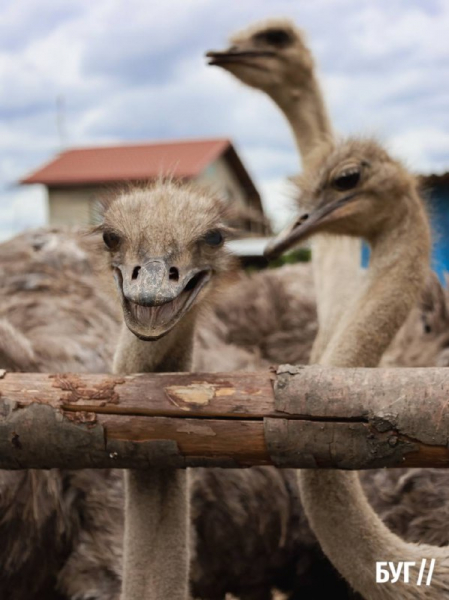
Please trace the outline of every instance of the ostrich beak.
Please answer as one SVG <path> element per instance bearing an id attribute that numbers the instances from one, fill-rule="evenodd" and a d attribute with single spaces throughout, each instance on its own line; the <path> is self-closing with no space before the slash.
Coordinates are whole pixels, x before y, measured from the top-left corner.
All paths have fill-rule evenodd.
<path id="1" fill-rule="evenodd" d="M 360 192 L 354 192 L 336 201 L 323 204 L 324 199 L 320 202 L 318 207 L 311 212 L 302 214 L 293 224 L 289 226 L 269 242 L 264 251 L 264 256 L 269 259 L 273 259 L 278 257 L 284 252 L 299 243 L 304 241 L 316 233 L 330 229 L 333 224 L 340 220 L 348 217 L 354 212 L 353 207 L 349 208 L 348 206 L 354 199 L 360 195 Z"/>
<path id="2" fill-rule="evenodd" d="M 274 52 L 266 50 L 250 50 L 240 49 L 235 46 L 224 51 L 208 51 L 205 56 L 209 59 L 208 65 L 216 66 L 220 66 L 224 68 L 229 64 L 243 64 L 261 68 L 261 65 L 256 65 L 251 59 L 258 58 L 275 56 Z"/>
<path id="3" fill-rule="evenodd" d="M 195 268 L 182 271 L 175 268 L 175 274 L 162 259 L 150 259 L 138 267 L 126 265 L 116 266 L 114 274 L 120 294 L 125 321 L 129 329 L 138 337 L 143 340 L 155 340 L 167 334 L 192 307 L 199 293 L 210 280 L 213 272 L 208 268 L 202 269 Z"/>

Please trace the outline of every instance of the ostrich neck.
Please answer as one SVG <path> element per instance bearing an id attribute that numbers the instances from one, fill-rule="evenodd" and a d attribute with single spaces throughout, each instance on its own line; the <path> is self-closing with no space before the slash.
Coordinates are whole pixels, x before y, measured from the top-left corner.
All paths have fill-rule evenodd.
<path id="1" fill-rule="evenodd" d="M 123 324 L 120 335 L 119 344 L 114 359 L 113 369 L 114 373 L 129 374 L 139 372 L 167 372 L 190 371 L 192 362 L 195 319 L 188 315 L 175 328 L 166 335 L 158 340 L 152 341 L 143 341 L 139 339 Z"/>
<path id="2" fill-rule="evenodd" d="M 372 255 L 367 281 L 359 296 L 347 309 L 347 313 L 319 362 L 324 365 L 347 367 L 376 366 L 385 350 L 413 306 L 427 275 L 430 247 L 430 233 L 422 210 L 419 205 L 417 210 L 403 219 L 400 226 L 378 238 L 372 245 Z M 406 544 L 388 530 L 366 500 L 356 472 L 328 471 L 310 471 L 300 472 L 301 496 L 306 513 L 322 548 L 334 565 L 356 590 L 371 600 L 409 597 L 397 587 L 376 586 L 375 581 L 376 560 L 420 560 L 426 555 L 423 549 Z"/>
<path id="3" fill-rule="evenodd" d="M 312 77 L 305 86 L 290 87 L 286 90 L 282 89 L 282 93 L 273 93 L 272 98 L 284 114 L 292 128 L 296 144 L 302 160 L 303 167 L 307 166 L 310 155 L 319 143 L 333 138 L 333 133 L 320 88 L 316 79 Z"/>
<path id="4" fill-rule="evenodd" d="M 125 475 L 125 516 L 124 561 L 122 600 L 187 600 L 188 595 L 190 551 L 189 542 L 190 521 L 189 516 L 189 496 L 188 473 L 184 470 L 156 468 L 145 470 L 128 470 Z M 140 341 L 123 325 L 119 347 L 114 362 L 114 373 L 186 371 L 191 369 L 195 318 L 190 314 L 161 340 L 150 342 Z"/>
<path id="5" fill-rule="evenodd" d="M 426 218 L 417 200 L 417 210 L 406 212 L 399 225 L 389 231 L 385 231 L 370 243 L 372 251 L 369 269 L 364 284 L 344 309 L 346 310 L 331 340 L 319 362 L 324 365 L 344 367 L 373 367 L 377 366 L 384 352 L 403 323 L 415 303 L 429 268 L 430 234 Z"/>
<path id="6" fill-rule="evenodd" d="M 319 327 L 319 332 L 312 348 L 311 363 L 317 362 L 332 337 L 350 295 L 357 290 L 360 271 L 361 246 L 359 239 L 344 236 L 318 235 L 312 240 L 313 256 L 313 269 Z M 281 93 L 272 94 L 272 98 L 279 107 L 292 127 L 297 147 L 301 156 L 303 167 L 307 167 L 314 149 L 322 142 L 332 140 L 334 136 L 318 80 L 312 75 L 307 83 L 297 87 L 281 88 Z"/>

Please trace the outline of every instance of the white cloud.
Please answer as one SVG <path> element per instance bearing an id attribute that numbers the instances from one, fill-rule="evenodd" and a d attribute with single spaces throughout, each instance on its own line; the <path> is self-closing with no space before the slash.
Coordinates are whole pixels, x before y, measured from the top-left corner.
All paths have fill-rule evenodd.
<path id="1" fill-rule="evenodd" d="M 443 131 L 437 128 L 427 127 L 429 128 L 414 128 L 394 136 L 389 141 L 389 147 L 394 153 L 405 161 L 410 168 L 417 172 L 425 173 L 440 172 L 446 172 L 449 167 L 449 131 Z"/>
<path id="2" fill-rule="evenodd" d="M 31 186 L 27 188 L 17 188 L 8 190 L 2 194 L 0 205 L 0 241 L 8 238 L 19 231 L 31 228 L 39 227 L 45 225 L 47 221 L 47 207 L 46 196 L 43 186 Z"/>

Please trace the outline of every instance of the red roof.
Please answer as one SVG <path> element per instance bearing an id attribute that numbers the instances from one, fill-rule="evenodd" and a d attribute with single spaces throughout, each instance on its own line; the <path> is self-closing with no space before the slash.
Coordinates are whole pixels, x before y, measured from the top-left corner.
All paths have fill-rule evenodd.
<path id="1" fill-rule="evenodd" d="M 61 153 L 49 163 L 22 180 L 24 184 L 40 183 L 48 186 L 67 185 L 78 185 L 96 183 L 108 183 L 122 181 L 138 181 L 155 178 L 162 175 L 171 175 L 176 178 L 191 178 L 197 176 L 212 162 L 233 146 L 228 139 L 202 140 L 178 141 L 77 149 L 68 150 Z"/>

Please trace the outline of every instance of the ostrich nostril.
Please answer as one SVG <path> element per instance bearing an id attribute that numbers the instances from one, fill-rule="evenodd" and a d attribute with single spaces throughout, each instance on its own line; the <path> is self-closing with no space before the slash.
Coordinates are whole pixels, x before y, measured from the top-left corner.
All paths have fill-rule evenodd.
<path id="1" fill-rule="evenodd" d="M 171 267 L 169 270 L 169 279 L 174 281 L 178 281 L 179 279 L 179 272 L 177 268 L 175 267 Z"/>
<path id="2" fill-rule="evenodd" d="M 132 275 L 132 280 L 136 280 L 138 278 L 141 267 L 140 266 L 136 266 L 133 270 Z"/>

